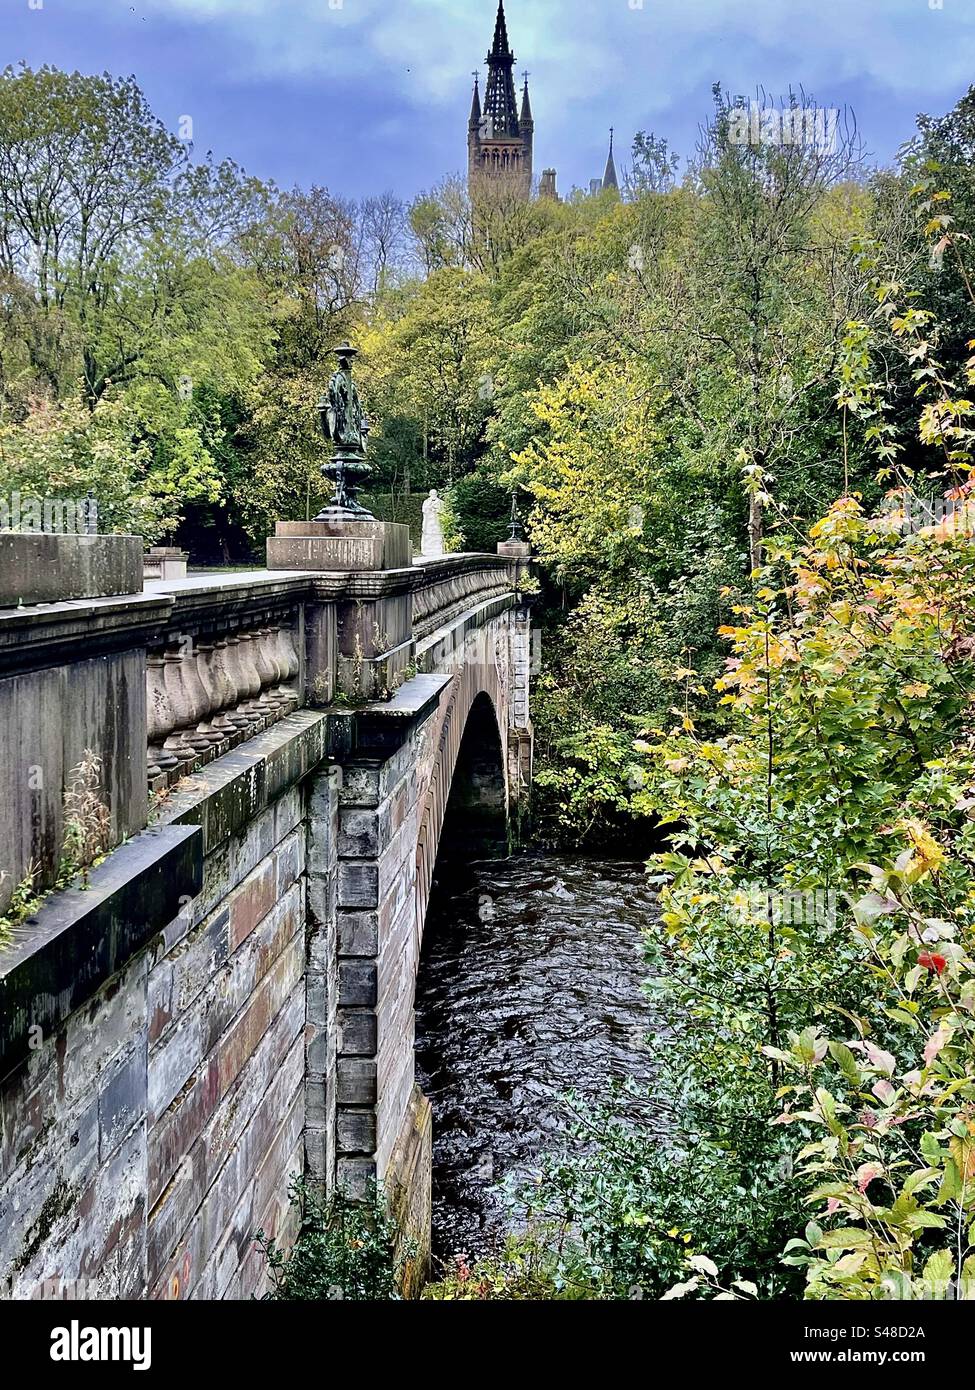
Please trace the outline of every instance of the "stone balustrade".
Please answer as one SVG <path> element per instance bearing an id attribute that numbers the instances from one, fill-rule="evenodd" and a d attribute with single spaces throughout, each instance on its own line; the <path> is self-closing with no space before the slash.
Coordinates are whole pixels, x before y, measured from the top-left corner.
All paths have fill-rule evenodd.
<path id="1" fill-rule="evenodd" d="M 148 776 L 155 789 L 212 760 L 299 707 L 302 702 L 297 683 L 300 666 L 294 626 L 269 624 L 200 640 L 190 639 L 148 653 L 147 666 Z"/>
<path id="2" fill-rule="evenodd" d="M 513 584 L 510 565 L 504 557 L 472 554 L 447 556 L 433 560 L 421 560 L 414 565 L 415 577 L 413 591 L 413 633 L 415 638 L 422 639 L 463 612 L 490 599 L 510 594 Z"/>
<path id="3" fill-rule="evenodd" d="M 198 577 L 180 581 L 148 583 L 147 592 L 168 594 L 174 603 L 165 627 L 148 645 L 146 664 L 147 768 L 150 790 L 158 792 L 264 730 L 305 704 L 303 659 L 304 611 L 312 596 L 300 577 L 280 581 L 260 571 L 248 574 Z"/>
<path id="4" fill-rule="evenodd" d="M 388 599 L 396 591 L 410 595 L 413 641 L 420 640 L 481 602 L 509 595 L 512 587 L 511 565 L 503 556 L 457 555 L 416 563 L 408 569 L 385 571 L 381 585 L 371 576 L 262 572 L 147 585 L 148 591 L 170 593 L 176 603 L 163 638 L 148 650 L 147 666 L 148 776 L 151 790 L 160 791 L 306 703 L 303 656 L 315 633 L 336 624 L 342 607 L 358 612 L 382 590 Z M 392 634 L 379 633 L 375 653 L 382 662 L 384 646 L 397 646 L 400 666 L 408 667 L 408 655 Z M 337 675 L 325 682 L 329 697 L 351 663 L 337 652 Z"/>

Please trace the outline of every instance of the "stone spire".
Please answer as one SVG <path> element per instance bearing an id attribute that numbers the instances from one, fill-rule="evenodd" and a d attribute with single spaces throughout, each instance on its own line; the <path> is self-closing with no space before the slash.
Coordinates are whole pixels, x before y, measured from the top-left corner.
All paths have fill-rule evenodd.
<path id="1" fill-rule="evenodd" d="M 608 157 L 602 183 L 602 190 L 613 189 L 619 192 L 619 185 L 614 157 L 614 128 L 610 127 L 610 143 Z"/>
<path id="2" fill-rule="evenodd" d="M 528 81 L 529 74 L 526 72 L 524 76 L 524 83 L 520 121 L 523 133 L 526 127 L 533 129 L 534 125 L 533 116 L 530 101 Z"/>
<path id="3" fill-rule="evenodd" d="M 504 180 L 523 198 L 530 198 L 533 175 L 534 124 L 526 76 L 520 117 L 515 87 L 514 70 L 515 57 L 509 42 L 503 0 L 500 0 L 492 47 L 487 57 L 488 77 L 482 106 L 476 79 L 468 135 L 469 167 L 469 187 L 484 186 L 484 180 Z"/>
<path id="4" fill-rule="evenodd" d="M 503 1 L 500 0 L 492 49 L 487 56 L 489 74 L 484 106 L 484 116 L 487 123 L 487 139 L 519 138 L 520 132 L 513 73 L 515 56 L 509 45 Z"/>

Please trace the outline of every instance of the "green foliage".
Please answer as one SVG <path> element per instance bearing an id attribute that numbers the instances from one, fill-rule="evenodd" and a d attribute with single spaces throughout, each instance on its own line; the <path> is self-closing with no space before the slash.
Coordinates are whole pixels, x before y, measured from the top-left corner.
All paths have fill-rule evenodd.
<path id="1" fill-rule="evenodd" d="M 854 1017 L 857 1033 L 829 1039 L 813 1028 L 791 1037 L 789 1049 L 778 1056 L 786 1071 L 786 1106 L 778 1120 L 812 1131 L 796 1157 L 816 1216 L 786 1248 L 786 1262 L 806 1271 L 806 1298 L 863 1300 L 877 1298 L 972 1299 L 975 1295 L 975 1044 L 971 1025 L 975 1002 L 972 872 L 975 835 L 970 817 L 955 815 L 937 840 L 919 820 L 906 821 L 900 828 L 906 846 L 892 863 L 861 866 L 868 890 L 852 904 L 850 931 L 873 976 L 889 1027 L 882 1046 L 867 1021 Z M 965 801 L 975 773 L 971 751 L 943 769 Z"/>
<path id="2" fill-rule="evenodd" d="M 36 889 L 40 873 L 40 866 L 31 863 L 24 877 L 14 888 L 4 914 L 0 921 L 0 950 L 9 947 L 13 940 L 13 933 L 20 924 L 35 913 L 43 900 L 43 895 Z M 0 871 L 0 888 L 8 875 Z"/>
<path id="3" fill-rule="evenodd" d="M 80 873 L 82 885 L 88 887 L 88 869 L 100 860 L 109 849 L 111 832 L 111 813 L 102 798 L 102 763 L 97 756 L 88 749 L 82 760 L 71 772 L 63 794 L 63 837 L 62 856 L 58 877 L 59 885 L 67 885 Z"/>
<path id="4" fill-rule="evenodd" d="M 482 469 L 457 480 L 450 489 L 446 499 L 449 515 L 443 521 L 450 521 L 455 540 L 447 549 L 496 554 L 497 544 L 508 537 L 511 503 L 510 494 L 493 478 Z"/>
<path id="5" fill-rule="evenodd" d="M 471 1264 L 466 1256 L 460 1255 L 444 1270 L 440 1279 L 427 1285 L 422 1294 L 423 1299 L 433 1301 L 567 1301 L 600 1299 L 603 1293 L 598 1285 L 583 1279 L 578 1272 L 568 1270 L 558 1232 L 542 1226 L 533 1226 L 520 1235 L 509 1237 L 499 1253 L 486 1256 Z"/>
<path id="6" fill-rule="evenodd" d="M 436 272 L 410 294 L 400 315 L 379 323 L 364 339 L 363 385 L 382 418 L 391 416 L 401 432 L 405 417 L 418 422 L 426 448 L 442 469 L 435 482 L 449 482 L 475 464 L 494 390 L 488 367 L 490 341 L 488 284 L 484 278 L 460 269 L 446 268 Z"/>
<path id="7" fill-rule="evenodd" d="M 937 326 L 878 262 L 861 257 L 875 309 L 869 326 L 851 321 L 840 348 L 845 493 L 815 523 L 798 526 L 768 489 L 769 474 L 748 464 L 750 551 L 764 561 L 748 587 L 732 581 L 722 597 L 731 614 L 719 633 L 733 644 L 715 710 L 690 662 L 679 672 L 684 698 L 647 706 L 646 718 L 597 718 L 607 701 L 600 677 L 621 663 L 579 648 L 586 677 L 572 734 L 559 734 L 556 747 L 573 762 L 547 773 L 576 817 L 584 800 L 621 803 L 625 767 L 629 805 L 669 832 L 670 848 L 652 861 L 661 885 L 661 917 L 647 934 L 655 1021 L 666 1042 L 652 1096 L 665 1113 L 637 1125 L 619 1105 L 586 1119 L 588 1147 L 546 1165 L 537 1200 L 546 1219 L 561 1218 L 600 1276 L 645 1282 L 665 1297 L 747 1298 L 797 1294 L 796 1275 L 805 1274 L 809 1298 L 970 1297 L 975 1264 L 966 1144 L 975 1136 L 971 1037 L 971 713 L 975 544 L 965 478 L 972 464 L 967 402 L 937 354 Z M 902 448 L 890 454 L 887 399 L 875 382 L 881 341 L 903 350 L 921 406 L 919 442 L 941 453 L 942 473 L 957 486 L 954 521 L 901 537 L 901 521 L 918 515 Z M 598 419 L 587 405 L 581 416 L 553 420 L 551 439 L 527 461 L 543 489 L 598 444 Z M 578 495 L 566 498 L 556 482 L 539 535 L 553 550 L 570 541 L 579 559 L 595 548 L 597 511 L 575 523 Z M 872 519 L 849 490 L 873 454 L 896 466 L 903 511 Z M 938 194 L 920 189 L 929 234 L 947 236 Z M 552 725 L 568 723 L 567 683 L 562 672 L 545 697 L 560 702 Z M 762 513 L 779 517 L 778 529 L 753 532 L 757 494 Z M 668 1230 L 688 1241 L 688 1251 L 665 1244 Z M 602 625 L 626 610 L 603 602 Z M 905 846 L 891 862 L 891 837 Z M 802 1141 L 783 1140 L 795 1125 Z"/>
<path id="8" fill-rule="evenodd" d="M 362 1201 L 355 1201 L 338 1192 L 326 1198 L 317 1193 L 313 1184 L 297 1176 L 291 1182 L 290 1194 L 299 1229 L 293 1245 L 287 1253 L 262 1231 L 255 1237 L 267 1260 L 272 1285 L 265 1299 L 281 1301 L 372 1301 L 397 1299 L 399 1270 L 395 1252 L 396 1233 L 381 1194 L 374 1187 Z"/>
<path id="9" fill-rule="evenodd" d="M 761 1123 L 713 1124 L 713 1099 L 718 1087 L 733 1093 L 736 1078 L 713 1074 L 705 1091 L 678 1084 L 670 1068 L 647 1096 L 628 1094 L 594 1108 L 573 1099 L 570 1145 L 564 1153 L 545 1158 L 536 1183 L 523 1185 L 515 1194 L 528 1219 L 559 1237 L 549 1237 L 550 1256 L 562 1282 L 594 1287 L 603 1299 L 659 1299 L 680 1275 L 689 1256 L 705 1249 L 730 1281 L 747 1271 L 768 1298 L 797 1290 L 798 1282 L 777 1258 L 801 1211 L 801 1198 L 783 1178 L 789 1144 Z M 702 1119 L 702 1130 L 694 1131 L 694 1118 Z"/>

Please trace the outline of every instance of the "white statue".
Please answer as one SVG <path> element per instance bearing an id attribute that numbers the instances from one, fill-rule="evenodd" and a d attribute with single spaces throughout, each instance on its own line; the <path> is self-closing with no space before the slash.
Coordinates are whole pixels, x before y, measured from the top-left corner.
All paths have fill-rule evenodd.
<path id="1" fill-rule="evenodd" d="M 444 505 L 436 489 L 431 489 L 428 497 L 424 502 L 422 508 L 423 518 L 421 540 L 421 556 L 428 558 L 437 558 L 445 555 L 445 543 L 441 517 Z"/>

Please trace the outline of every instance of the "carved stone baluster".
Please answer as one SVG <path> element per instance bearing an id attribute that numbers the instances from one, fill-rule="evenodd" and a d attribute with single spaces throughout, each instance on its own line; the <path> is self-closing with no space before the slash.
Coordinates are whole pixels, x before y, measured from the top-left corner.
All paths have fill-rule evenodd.
<path id="1" fill-rule="evenodd" d="M 283 669 L 282 683 L 277 687 L 276 694 L 283 696 L 285 703 L 285 712 L 289 713 L 299 706 L 300 701 L 296 688 L 291 684 L 299 674 L 300 665 L 294 642 L 294 635 L 289 627 L 280 627 L 276 634 L 276 646 L 279 664 Z"/>
<path id="2" fill-rule="evenodd" d="M 210 697 L 201 677 L 198 655 L 194 641 L 190 643 L 189 650 L 184 650 L 182 676 L 189 708 L 191 724 L 186 730 L 185 741 L 199 753 L 207 751 L 212 745 L 214 741 L 206 721 L 211 711 Z"/>
<path id="3" fill-rule="evenodd" d="M 178 758 L 164 747 L 165 741 L 172 732 L 176 721 L 165 685 L 165 659 L 162 653 L 149 653 L 147 660 L 147 721 L 148 743 L 148 774 L 151 779 L 178 766 Z"/>
<path id="4" fill-rule="evenodd" d="M 227 710 L 235 705 L 236 691 L 226 666 L 227 642 L 222 638 L 215 638 L 205 645 L 208 666 L 216 699 L 215 708 L 216 712 L 212 721 L 214 728 L 220 731 L 224 739 L 231 738 L 236 731 L 233 725 L 227 717 Z"/>
<path id="5" fill-rule="evenodd" d="M 283 655 L 280 646 L 277 627 L 272 625 L 267 627 L 264 648 L 272 672 L 269 690 L 266 692 L 268 700 L 272 702 L 277 718 L 287 712 L 289 700 L 280 688 L 287 677 L 289 664 Z"/>
<path id="6" fill-rule="evenodd" d="M 225 666 L 235 690 L 233 707 L 227 709 L 226 717 L 238 732 L 246 732 L 253 724 L 253 718 L 245 709 L 250 680 L 244 671 L 242 661 L 242 640 L 240 634 L 232 634 L 227 636 Z"/>
<path id="7" fill-rule="evenodd" d="M 258 667 L 256 652 L 258 640 L 254 631 L 248 631 L 241 634 L 240 648 L 242 669 L 247 678 L 246 697 L 243 709 L 249 715 L 252 725 L 256 725 L 267 716 L 258 699 L 261 689 L 261 679 Z"/>
<path id="8" fill-rule="evenodd" d="M 196 648 L 197 675 L 206 695 L 207 715 L 198 726 L 198 733 L 206 738 L 210 745 L 214 746 L 225 741 L 233 731 L 220 714 L 221 706 L 221 693 L 216 674 L 213 668 L 214 643 L 200 642 Z"/>
<path id="9" fill-rule="evenodd" d="M 174 730 L 167 738 L 163 746 L 164 752 L 173 757 L 180 763 L 195 760 L 196 750 L 187 738 L 187 729 L 195 727 L 194 705 L 186 686 L 183 654 L 180 647 L 167 649 L 164 656 L 164 684 L 175 722 Z"/>
<path id="10" fill-rule="evenodd" d="M 280 668 L 274 656 L 273 630 L 268 625 L 257 629 L 255 648 L 256 662 L 261 682 L 261 692 L 257 702 L 268 718 L 275 719 L 280 714 L 284 701 L 276 693 L 274 688 L 280 680 Z"/>
<path id="11" fill-rule="evenodd" d="M 230 638 L 221 638 L 214 643 L 213 663 L 221 692 L 220 717 L 227 731 L 227 736 L 231 737 L 246 725 L 239 724 L 235 717 L 236 707 L 239 700 L 239 682 L 235 657 L 235 651 Z"/>

